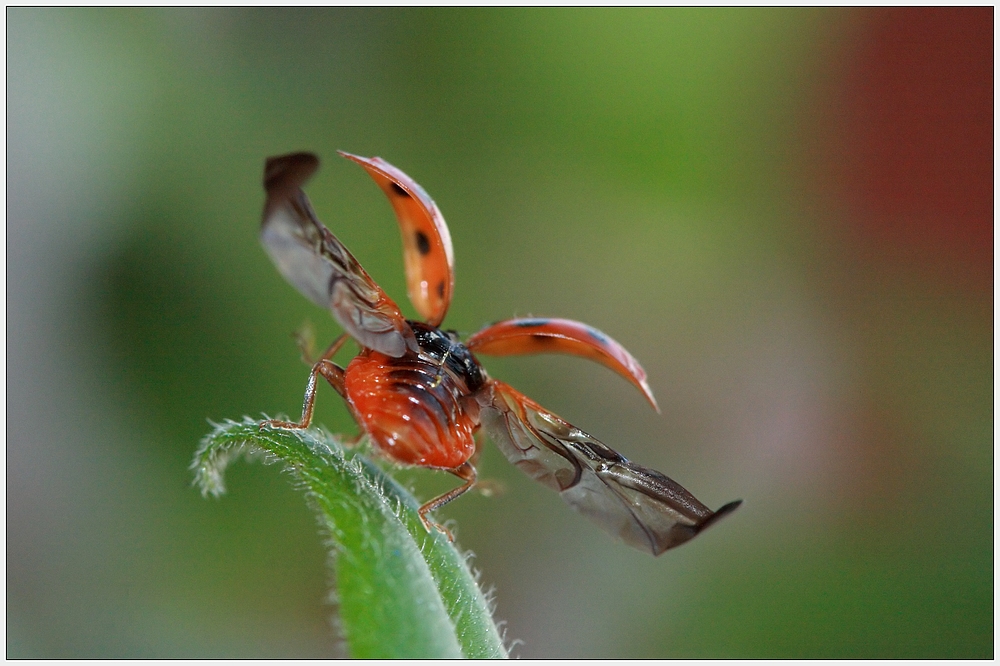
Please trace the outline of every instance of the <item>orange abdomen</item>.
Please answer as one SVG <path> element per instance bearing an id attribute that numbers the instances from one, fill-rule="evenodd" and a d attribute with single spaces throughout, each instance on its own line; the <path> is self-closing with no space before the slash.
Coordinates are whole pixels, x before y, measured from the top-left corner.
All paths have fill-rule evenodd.
<path id="1" fill-rule="evenodd" d="M 467 389 L 445 368 L 413 355 L 400 358 L 393 358 L 367 348 L 350 362 L 346 370 L 345 387 L 347 398 L 361 426 L 384 453 L 400 463 L 429 467 L 452 469 L 467 461 L 475 450 L 474 434 L 479 422 L 465 409 Z"/>

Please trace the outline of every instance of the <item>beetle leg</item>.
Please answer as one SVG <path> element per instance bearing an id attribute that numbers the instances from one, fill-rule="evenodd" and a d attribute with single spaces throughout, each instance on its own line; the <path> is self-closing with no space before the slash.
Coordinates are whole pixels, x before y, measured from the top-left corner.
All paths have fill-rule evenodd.
<path id="1" fill-rule="evenodd" d="M 468 461 L 461 465 L 448 471 L 464 480 L 464 484 L 422 505 L 417 512 L 425 528 L 430 532 L 435 529 L 441 532 L 453 543 L 454 538 L 450 531 L 443 526 L 429 520 L 426 514 L 450 502 L 471 489 L 476 482 L 477 475 L 475 469 Z"/>
<path id="2" fill-rule="evenodd" d="M 443 380 L 444 376 L 444 367 L 451 353 L 450 348 L 442 357 L 441 361 L 437 365 L 436 376 L 430 388 L 437 388 Z"/>
<path id="3" fill-rule="evenodd" d="M 342 446 L 347 449 L 352 449 L 356 447 L 367 434 L 362 430 L 359 434 L 348 437 L 341 435 L 339 440 Z"/>
<path id="4" fill-rule="evenodd" d="M 342 397 L 346 396 L 344 384 L 345 371 L 327 358 L 324 358 L 314 364 L 309 376 L 304 397 L 302 414 L 299 423 L 279 420 L 269 420 L 261 423 L 260 428 L 270 427 L 284 429 L 306 429 L 311 423 L 314 407 L 317 385 L 317 376 L 321 375 Z M 333 349 L 333 353 L 336 353 L 335 345 L 339 349 L 338 343 L 343 344 L 340 338 L 328 350 Z"/>
<path id="5" fill-rule="evenodd" d="M 503 493 L 505 491 L 505 487 L 503 483 L 496 479 L 490 479 L 477 479 L 474 490 L 485 497 L 489 497 Z M 475 449 L 467 463 L 475 468 L 483 452 L 485 436 L 478 424 L 474 433 Z M 478 415 L 479 407 L 473 398 L 471 402 L 475 409 L 475 414 Z M 466 410 L 471 409 L 468 402 L 464 403 Z"/>
<path id="6" fill-rule="evenodd" d="M 348 333 L 343 333 L 335 339 L 321 357 L 321 360 L 329 360 L 342 348 L 343 344 L 348 340 Z M 338 392 L 342 392 L 338 390 Z"/>
<path id="7" fill-rule="evenodd" d="M 317 361 L 312 360 L 315 352 L 314 345 L 314 335 L 311 325 L 307 323 L 293 334 L 296 344 L 300 351 L 302 360 L 308 365 L 314 365 Z M 347 333 L 343 333 L 336 338 L 318 360 L 329 360 L 340 350 L 347 339 Z"/>

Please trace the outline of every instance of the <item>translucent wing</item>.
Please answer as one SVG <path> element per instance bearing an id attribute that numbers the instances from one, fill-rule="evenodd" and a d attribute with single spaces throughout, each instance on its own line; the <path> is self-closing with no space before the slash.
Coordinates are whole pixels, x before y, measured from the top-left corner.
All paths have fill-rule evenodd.
<path id="1" fill-rule="evenodd" d="M 361 165 L 385 193 L 396 213 L 402 236 L 409 298 L 420 315 L 432 326 L 439 326 L 445 317 L 453 293 L 453 251 L 449 231 L 442 215 L 433 200 L 416 182 L 399 169 L 379 157 L 366 158 L 340 151 L 341 155 Z"/>
<path id="2" fill-rule="evenodd" d="M 646 379 L 646 373 L 636 359 L 620 344 L 604 333 L 592 327 L 573 320 L 548 318 L 523 318 L 499 322 L 482 329 L 467 340 L 466 345 L 472 352 L 496 356 L 548 353 L 562 353 L 584 357 L 602 364 L 623 376 L 641 390 L 654 409 L 660 411 Z"/>
<path id="3" fill-rule="evenodd" d="M 335 319 L 359 344 L 393 357 L 403 356 L 408 348 L 416 349 L 415 338 L 398 307 L 370 277 L 346 248 L 316 217 L 301 187 L 318 167 L 319 161 L 313 154 L 297 153 L 268 159 L 265 166 L 264 185 L 267 194 L 261 232 L 262 244 L 282 275 L 314 303 L 330 310 Z"/>
<path id="4" fill-rule="evenodd" d="M 481 421 L 487 432 L 508 459 L 529 476 L 558 492 L 576 510 L 584 514 L 608 532 L 636 548 L 656 555 L 684 543 L 738 507 L 742 501 L 732 502 L 713 512 L 677 483 L 660 473 L 633 463 L 586 433 L 558 417 L 506 384 L 493 380 L 481 396 Z"/>

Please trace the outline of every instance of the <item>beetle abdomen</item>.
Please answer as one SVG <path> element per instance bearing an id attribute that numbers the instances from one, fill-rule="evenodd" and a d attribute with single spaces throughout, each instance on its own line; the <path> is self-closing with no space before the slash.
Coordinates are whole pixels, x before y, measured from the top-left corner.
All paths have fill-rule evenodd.
<path id="1" fill-rule="evenodd" d="M 473 434 L 479 423 L 464 408 L 462 399 L 467 391 L 448 369 L 413 355 L 395 359 L 367 348 L 348 365 L 345 378 L 347 398 L 363 428 L 381 450 L 396 461 L 406 464 L 452 469 L 467 461 L 475 450 Z"/>

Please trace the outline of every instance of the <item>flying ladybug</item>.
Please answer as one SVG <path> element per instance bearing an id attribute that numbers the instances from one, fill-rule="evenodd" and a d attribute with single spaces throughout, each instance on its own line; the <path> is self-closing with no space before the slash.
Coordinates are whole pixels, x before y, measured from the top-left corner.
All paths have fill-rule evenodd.
<path id="1" fill-rule="evenodd" d="M 574 320 L 550 318 L 516 318 L 489 325 L 462 342 L 455 332 L 440 329 L 453 294 L 454 260 L 450 235 L 443 216 L 430 196 L 409 176 L 379 157 L 366 158 L 340 151 L 340 155 L 361 165 L 387 196 L 395 212 L 402 234 L 408 295 L 422 321 L 409 320 L 316 215 L 301 188 L 320 165 L 316 155 L 300 152 L 266 159 L 263 183 L 266 194 L 261 233 L 262 244 L 282 275 L 314 303 L 328 310 L 344 330 L 311 368 L 299 422 L 265 421 L 260 428 L 306 429 L 312 420 L 318 377 L 322 377 L 341 395 L 362 431 L 384 456 L 400 464 L 447 471 L 460 478 L 463 484 L 423 504 L 418 513 L 427 530 L 448 531 L 428 518 L 430 513 L 471 489 L 476 482 L 476 433 L 482 428 L 510 461 L 529 476 L 559 493 L 572 507 L 627 544 L 655 555 L 684 543 L 741 505 L 736 500 L 713 512 L 679 484 L 659 472 L 634 463 L 503 382 L 489 376 L 477 356 L 552 353 L 572 354 L 601 363 L 626 378 L 659 411 L 641 366 L 625 348 L 603 332 Z M 344 369 L 331 360 L 349 336 L 362 348 Z"/>

